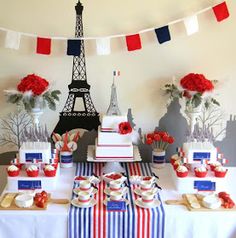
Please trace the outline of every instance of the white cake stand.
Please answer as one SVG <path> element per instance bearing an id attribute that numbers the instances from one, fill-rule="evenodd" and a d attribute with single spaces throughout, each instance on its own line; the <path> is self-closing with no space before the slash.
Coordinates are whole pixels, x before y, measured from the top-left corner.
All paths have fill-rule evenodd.
<path id="1" fill-rule="evenodd" d="M 95 146 L 91 145 L 89 145 L 88 148 L 87 161 L 90 162 L 106 162 L 105 166 L 102 168 L 102 172 L 105 173 L 117 172 L 118 173 L 125 172 L 124 168 L 121 166 L 120 162 L 138 162 L 142 160 L 137 146 L 134 146 L 134 157 L 133 159 L 115 158 L 117 159 L 111 158 L 102 159 L 96 160 L 95 157 Z"/>

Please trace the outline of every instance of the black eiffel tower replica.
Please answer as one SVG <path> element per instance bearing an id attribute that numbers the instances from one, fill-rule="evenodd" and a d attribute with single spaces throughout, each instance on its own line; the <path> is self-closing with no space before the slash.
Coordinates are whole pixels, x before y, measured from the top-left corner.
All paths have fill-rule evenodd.
<path id="1" fill-rule="evenodd" d="M 72 81 L 70 85 L 68 85 L 69 90 L 69 94 L 65 105 L 60 115 L 59 121 L 55 127 L 54 132 L 62 134 L 73 129 L 80 128 L 90 130 L 94 129 L 97 130 L 100 123 L 99 119 L 99 115 L 96 110 L 91 99 L 90 92 L 90 86 L 87 82 L 86 69 L 85 55 L 84 44 L 84 40 L 81 40 L 81 52 L 79 56 L 74 56 L 73 60 Z M 83 7 L 79 0 L 75 7 L 76 13 L 76 20 L 75 37 L 83 37 L 83 26 L 82 17 Z M 75 103 L 77 98 L 81 98 L 84 106 L 83 111 L 74 111 Z"/>

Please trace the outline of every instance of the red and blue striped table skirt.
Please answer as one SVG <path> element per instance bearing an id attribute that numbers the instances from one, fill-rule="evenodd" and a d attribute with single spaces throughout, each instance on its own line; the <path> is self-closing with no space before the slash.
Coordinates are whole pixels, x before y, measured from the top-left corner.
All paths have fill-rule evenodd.
<path id="1" fill-rule="evenodd" d="M 136 186 L 137 185 L 131 185 L 127 194 L 127 198 L 130 202 L 125 212 L 108 212 L 103 202 L 106 197 L 104 190 L 106 185 L 104 181 L 101 181 L 98 186 L 98 191 L 94 198 L 96 199 L 97 203 L 94 207 L 88 208 L 78 208 L 71 205 L 69 213 L 69 219 L 68 230 L 69 238 L 144 238 L 164 238 L 164 229 L 165 215 L 162 203 L 159 207 L 148 209 L 141 208 L 135 205 L 135 200 L 139 197 L 133 192 Z M 149 163 L 122 163 L 123 167 L 125 168 L 127 177 L 134 175 L 151 176 L 152 172 Z M 101 175 L 102 171 L 103 163 L 77 163 L 76 175 L 82 175 L 87 176 L 92 174 Z M 161 202 L 161 200 L 159 193 L 158 197 Z"/>

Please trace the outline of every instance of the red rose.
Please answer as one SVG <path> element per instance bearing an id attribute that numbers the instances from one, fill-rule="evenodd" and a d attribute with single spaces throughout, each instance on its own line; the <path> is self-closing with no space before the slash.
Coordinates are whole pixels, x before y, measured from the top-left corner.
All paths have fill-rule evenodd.
<path id="1" fill-rule="evenodd" d="M 132 128 L 129 122 L 121 122 L 119 125 L 119 133 L 122 134 L 128 134 L 132 132 Z"/>
<path id="2" fill-rule="evenodd" d="M 153 139 L 149 137 L 149 138 L 146 139 L 146 144 L 151 145 L 153 143 Z"/>
<path id="3" fill-rule="evenodd" d="M 156 141 L 160 141 L 161 140 L 161 136 L 159 134 L 155 133 L 153 137 L 154 140 Z"/>
<path id="4" fill-rule="evenodd" d="M 196 91 L 200 93 L 204 93 L 204 92 L 213 90 L 214 88 L 214 86 L 210 80 L 206 79 L 204 75 L 202 74 L 198 74 L 190 73 L 181 79 L 180 83 L 183 88 L 190 91 Z M 183 96 L 185 96 L 184 94 Z"/>
<path id="5" fill-rule="evenodd" d="M 170 136 L 168 139 L 168 143 L 171 144 L 173 144 L 175 140 L 174 137 Z"/>
<path id="6" fill-rule="evenodd" d="M 28 75 L 22 79 L 21 78 L 21 82 L 18 84 L 17 88 L 20 92 L 33 91 L 31 92 L 35 95 L 40 95 L 48 88 L 49 82 L 44 79 L 34 74 L 30 74 L 32 75 Z"/>
<path id="7" fill-rule="evenodd" d="M 154 133 L 148 133 L 146 136 L 146 138 L 149 138 L 153 139 L 154 137 Z"/>
<path id="8" fill-rule="evenodd" d="M 164 142 L 168 142 L 169 140 L 169 136 L 167 134 L 163 136 L 162 139 Z"/>
<path id="9" fill-rule="evenodd" d="M 168 136 L 168 133 L 163 131 L 160 131 L 159 134 L 161 137 L 162 139 L 164 136 Z"/>

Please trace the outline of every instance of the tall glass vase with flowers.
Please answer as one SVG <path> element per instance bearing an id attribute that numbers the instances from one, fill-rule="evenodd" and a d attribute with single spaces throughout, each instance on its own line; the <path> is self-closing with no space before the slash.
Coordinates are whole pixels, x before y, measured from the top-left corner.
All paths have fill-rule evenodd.
<path id="1" fill-rule="evenodd" d="M 197 117 L 199 116 L 202 111 L 203 105 L 207 110 L 211 104 L 219 105 L 218 101 L 217 101 L 212 97 L 212 93 L 215 87 L 217 80 L 209 80 L 202 74 L 190 73 L 185 76 L 178 82 L 175 82 L 171 84 L 166 84 L 164 90 L 169 95 L 171 100 L 178 98 L 185 100 L 185 112 L 188 117 L 190 121 L 190 132 L 193 132 Z"/>
<path id="2" fill-rule="evenodd" d="M 155 168 L 162 168 L 165 166 L 166 160 L 166 150 L 170 144 L 173 144 L 175 140 L 174 141 L 174 137 L 170 136 L 167 132 L 161 131 L 155 131 L 147 134 L 144 142 L 152 147 L 152 166 Z"/>

